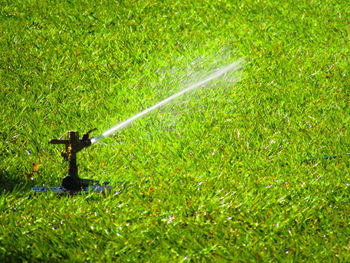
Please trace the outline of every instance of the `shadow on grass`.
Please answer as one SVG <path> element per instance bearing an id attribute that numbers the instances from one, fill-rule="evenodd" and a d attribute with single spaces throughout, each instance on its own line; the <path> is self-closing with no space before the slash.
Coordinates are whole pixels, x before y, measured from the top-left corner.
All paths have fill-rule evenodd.
<path id="1" fill-rule="evenodd" d="M 1 172 L 0 170 L 0 192 L 11 192 L 15 190 L 16 189 L 25 189 L 30 187 L 30 183 L 24 178 L 20 178 L 20 177 L 10 173 L 2 170 Z"/>

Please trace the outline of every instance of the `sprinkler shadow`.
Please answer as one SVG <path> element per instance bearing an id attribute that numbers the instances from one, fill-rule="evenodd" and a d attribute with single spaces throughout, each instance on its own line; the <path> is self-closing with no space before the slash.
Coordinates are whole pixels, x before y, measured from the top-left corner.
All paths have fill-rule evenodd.
<path id="1" fill-rule="evenodd" d="M 15 175 L 3 170 L 1 170 L 0 173 L 0 191 L 1 193 L 6 192 L 11 192 L 15 189 L 24 188 L 28 188 L 29 186 L 27 181 L 23 178 L 17 178 L 19 177 Z"/>

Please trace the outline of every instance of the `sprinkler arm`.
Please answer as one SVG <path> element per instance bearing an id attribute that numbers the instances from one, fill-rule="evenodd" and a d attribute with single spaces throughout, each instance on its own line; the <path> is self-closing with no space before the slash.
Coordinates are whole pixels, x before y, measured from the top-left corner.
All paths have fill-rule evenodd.
<path id="1" fill-rule="evenodd" d="M 55 144 L 64 144 L 66 147 L 66 151 L 62 152 L 62 156 L 67 160 L 69 159 L 69 153 L 71 154 L 75 153 L 75 154 L 85 148 L 91 145 L 91 141 L 89 138 L 89 134 L 96 129 L 93 129 L 85 133 L 81 139 L 79 139 L 79 135 L 78 132 L 70 131 L 68 133 L 68 138 L 67 140 L 55 139 L 51 139 L 48 143 Z"/>

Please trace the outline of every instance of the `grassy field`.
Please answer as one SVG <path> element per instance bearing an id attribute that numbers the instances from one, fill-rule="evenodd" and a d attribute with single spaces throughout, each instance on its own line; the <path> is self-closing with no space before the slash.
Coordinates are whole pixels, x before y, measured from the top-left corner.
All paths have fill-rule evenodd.
<path id="1" fill-rule="evenodd" d="M 329 262 L 350 262 L 350 156 L 330 160 L 318 159 L 312 162 L 301 162 L 308 158 L 348 154 L 350 146 L 350 119 L 349 6 L 346 0 L 279 1 L 275 0 L 135 1 L 8 1 L 0 0 L 0 161 L 0 262 Z M 114 189 L 108 194 L 83 194 L 59 197 L 52 193 L 31 194 L 31 186 L 59 185 L 65 174 L 66 165 L 60 157 L 61 147 L 48 144 L 49 139 L 58 138 L 69 130 L 83 132 L 96 127 L 94 136 L 198 80 L 214 68 L 222 66 L 241 58 L 245 60 L 244 68 L 237 75 L 241 81 L 234 83 L 231 78 L 220 80 L 153 113 L 79 154 L 80 175 L 85 178 L 111 181 Z"/>

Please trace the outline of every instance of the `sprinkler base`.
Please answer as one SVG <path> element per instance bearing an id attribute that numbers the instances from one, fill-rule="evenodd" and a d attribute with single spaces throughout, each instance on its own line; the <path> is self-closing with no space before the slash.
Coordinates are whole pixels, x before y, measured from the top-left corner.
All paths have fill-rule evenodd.
<path id="1" fill-rule="evenodd" d="M 36 193 L 47 192 L 53 192 L 59 194 L 76 194 L 80 192 L 91 193 L 91 192 L 100 193 L 104 193 L 108 192 L 113 188 L 108 184 L 111 183 L 107 181 L 102 183 L 102 184 L 98 183 L 98 181 L 86 179 L 80 179 L 86 183 L 79 189 L 73 190 L 69 190 L 64 187 L 65 186 L 44 187 L 32 187 L 32 191 Z M 93 184 L 90 183 L 95 183 Z"/>

